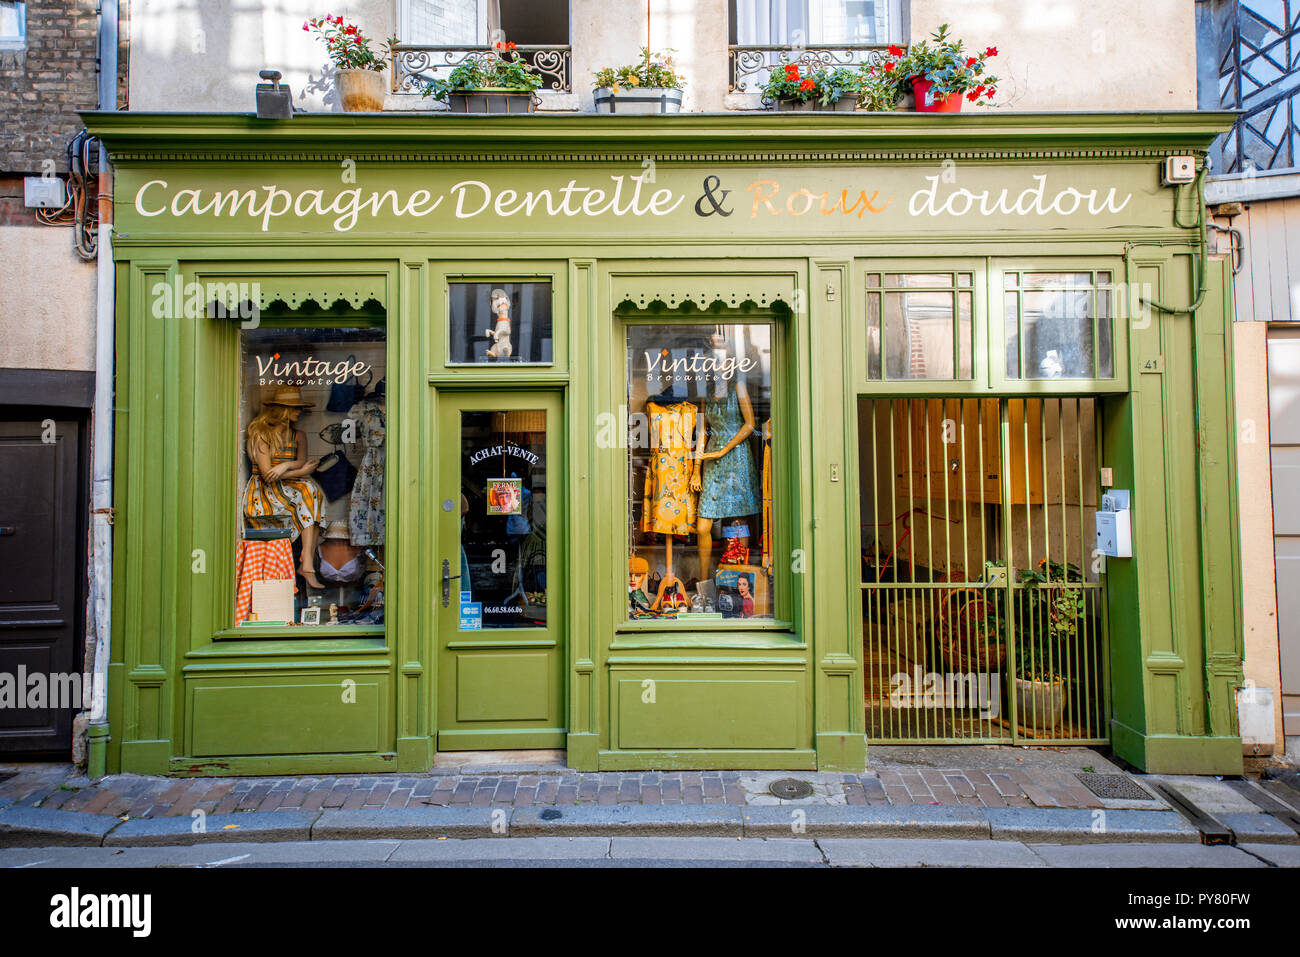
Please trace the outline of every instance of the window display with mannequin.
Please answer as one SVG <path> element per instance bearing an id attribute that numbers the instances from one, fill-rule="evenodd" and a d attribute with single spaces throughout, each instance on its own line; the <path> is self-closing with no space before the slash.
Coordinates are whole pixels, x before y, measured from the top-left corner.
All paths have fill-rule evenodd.
<path id="1" fill-rule="evenodd" d="M 235 625 L 379 625 L 383 623 L 383 587 L 386 335 L 383 326 L 264 325 L 240 331 L 242 380 L 239 479 L 241 492 L 236 554 Z"/>
<path id="2" fill-rule="evenodd" d="M 627 326 L 630 496 L 629 561 L 648 567 L 643 587 L 649 603 L 630 617 L 656 616 L 698 621 L 743 616 L 724 614 L 724 609 L 744 607 L 753 618 L 772 618 L 769 510 L 764 506 L 771 488 L 769 440 L 772 399 L 771 362 L 771 326 L 759 323 L 711 324 L 698 323 L 636 324 Z M 737 594 L 738 575 L 744 577 L 745 596 Z M 763 542 L 762 549 L 750 549 L 750 542 Z"/>

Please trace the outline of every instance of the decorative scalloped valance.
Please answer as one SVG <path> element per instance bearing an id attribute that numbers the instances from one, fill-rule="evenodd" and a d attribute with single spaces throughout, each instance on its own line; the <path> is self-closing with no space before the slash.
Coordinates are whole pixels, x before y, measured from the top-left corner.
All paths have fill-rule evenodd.
<path id="1" fill-rule="evenodd" d="M 383 276 L 336 276 L 314 275 L 279 276 L 204 276 L 198 278 L 204 288 L 206 302 L 222 302 L 228 310 L 235 310 L 240 303 L 256 300 L 259 308 L 264 310 L 278 302 L 294 310 L 310 300 L 326 310 L 341 302 L 359 311 L 372 301 L 387 310 L 387 279 Z"/>
<path id="2" fill-rule="evenodd" d="M 791 275 L 694 275 L 615 277 L 613 281 L 613 299 L 616 306 L 626 302 L 641 310 L 658 301 L 671 310 L 689 302 L 702 311 L 710 309 L 717 302 L 728 308 L 740 308 L 747 302 L 763 309 L 779 302 L 793 308 L 795 297 L 795 277 Z"/>

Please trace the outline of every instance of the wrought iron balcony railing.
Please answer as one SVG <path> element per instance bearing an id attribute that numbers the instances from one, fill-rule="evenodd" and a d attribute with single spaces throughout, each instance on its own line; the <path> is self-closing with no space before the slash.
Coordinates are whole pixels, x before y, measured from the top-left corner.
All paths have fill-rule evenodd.
<path id="1" fill-rule="evenodd" d="M 784 59 L 809 69 L 831 68 L 879 62 L 887 54 L 888 44 L 845 44 L 836 46 L 814 47 L 797 47 L 786 45 L 729 45 L 730 82 L 729 91 L 739 93 L 757 93 L 766 79 L 766 75 Z"/>
<path id="2" fill-rule="evenodd" d="M 482 56 L 492 52 L 491 46 L 394 44 L 392 50 L 391 89 L 395 93 L 417 93 L 423 85 L 435 79 L 445 79 L 452 69 L 474 56 Z M 527 63 L 530 70 L 542 77 L 543 85 L 541 89 L 571 92 L 571 45 L 526 45 L 520 44 L 513 50 Z"/>

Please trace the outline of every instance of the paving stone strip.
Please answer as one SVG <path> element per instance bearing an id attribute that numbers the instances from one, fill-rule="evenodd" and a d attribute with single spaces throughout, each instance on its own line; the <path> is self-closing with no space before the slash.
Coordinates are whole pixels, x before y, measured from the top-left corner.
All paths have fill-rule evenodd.
<path id="1" fill-rule="evenodd" d="M 885 769 L 858 774 L 798 772 L 685 771 L 576 773 L 568 770 L 447 774 L 435 772 L 402 776 L 335 775 L 181 779 L 118 773 L 92 783 L 69 765 L 35 765 L 0 783 L 0 797 L 19 805 L 130 818 L 189 817 L 198 811 L 218 815 L 258 812 L 372 811 L 444 807 L 672 805 L 917 806 L 988 808 L 1098 808 L 1102 804 L 1068 772 L 1055 770 Z M 768 793 L 767 784 L 780 777 L 794 777 L 814 785 L 813 796 L 799 801 L 785 801 Z"/>

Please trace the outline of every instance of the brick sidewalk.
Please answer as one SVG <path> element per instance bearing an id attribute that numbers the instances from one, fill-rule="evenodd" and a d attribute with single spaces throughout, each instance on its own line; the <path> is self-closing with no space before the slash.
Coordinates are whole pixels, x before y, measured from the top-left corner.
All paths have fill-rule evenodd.
<path id="1" fill-rule="evenodd" d="M 23 805 L 136 818 L 187 815 L 195 810 L 219 814 L 243 811 L 410 808 L 430 806 L 488 807 L 493 806 L 655 804 L 798 805 L 817 804 L 880 805 L 957 805 L 992 808 L 1012 807 L 1098 808 L 1102 803 L 1066 770 L 1027 769 L 987 770 L 883 769 L 862 774 L 733 771 L 480 773 L 213 778 L 173 778 L 114 774 L 91 783 L 70 765 L 26 765 L 13 777 L 0 781 L 0 797 Z M 768 782 L 788 776 L 813 784 L 814 796 L 800 801 L 783 801 L 766 792 Z"/>

